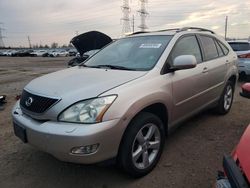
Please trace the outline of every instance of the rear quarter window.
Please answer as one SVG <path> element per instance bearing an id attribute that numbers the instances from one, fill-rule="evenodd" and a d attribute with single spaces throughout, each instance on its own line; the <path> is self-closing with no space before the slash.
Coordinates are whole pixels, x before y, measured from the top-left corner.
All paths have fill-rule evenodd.
<path id="1" fill-rule="evenodd" d="M 223 51 L 224 55 L 227 55 L 229 53 L 229 49 L 221 42 L 217 40 L 219 45 L 220 45 Z"/>
<path id="2" fill-rule="evenodd" d="M 224 56 L 224 53 L 220 45 L 219 45 L 217 40 L 215 40 L 215 43 L 218 51 L 219 57 Z"/>

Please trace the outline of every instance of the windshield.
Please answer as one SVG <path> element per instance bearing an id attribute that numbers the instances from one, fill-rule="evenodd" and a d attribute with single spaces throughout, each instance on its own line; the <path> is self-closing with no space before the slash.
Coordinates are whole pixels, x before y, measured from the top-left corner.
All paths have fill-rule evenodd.
<path id="1" fill-rule="evenodd" d="M 236 51 L 246 51 L 250 50 L 250 44 L 246 42 L 231 42 L 233 43 L 229 43 L 233 50 Z"/>
<path id="2" fill-rule="evenodd" d="M 84 66 L 101 68 L 101 67 L 132 70 L 146 71 L 152 69 L 159 59 L 172 37 L 166 35 L 164 36 L 149 36 L 131 37 L 118 40 L 109 45 L 95 55 L 84 63 Z"/>

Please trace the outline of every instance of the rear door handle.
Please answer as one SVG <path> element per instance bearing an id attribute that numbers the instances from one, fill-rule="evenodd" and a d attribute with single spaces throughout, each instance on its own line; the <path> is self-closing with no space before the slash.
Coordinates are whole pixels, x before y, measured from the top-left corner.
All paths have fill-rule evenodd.
<path id="1" fill-rule="evenodd" d="M 202 73 L 207 73 L 208 72 L 208 68 L 206 67 L 204 67 L 202 71 Z"/>

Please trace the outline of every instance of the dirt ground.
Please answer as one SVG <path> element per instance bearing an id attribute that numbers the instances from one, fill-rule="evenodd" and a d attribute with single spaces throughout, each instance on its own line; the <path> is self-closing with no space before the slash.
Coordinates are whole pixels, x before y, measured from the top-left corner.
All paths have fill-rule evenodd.
<path id="1" fill-rule="evenodd" d="M 159 163 L 152 173 L 140 179 L 133 179 L 121 172 L 113 165 L 106 166 L 94 165 L 80 165 L 61 162 L 49 155 L 21 142 L 13 133 L 11 118 L 11 109 L 15 102 L 15 96 L 21 93 L 22 89 L 28 82 L 34 78 L 47 73 L 66 68 L 66 63 L 70 58 L 40 58 L 36 57 L 26 58 L 0 57 L 0 94 L 6 94 L 8 103 L 5 105 L 5 109 L 0 112 L 0 187 L 4 188 L 21 187 L 19 188 L 34 187 L 38 188 L 45 187 L 74 187 L 101 188 L 128 187 L 151 188 L 161 187 L 188 188 L 204 188 L 213 187 L 217 174 L 217 170 L 221 169 L 223 154 L 230 154 L 237 143 L 247 125 L 250 123 L 250 100 L 238 96 L 241 83 L 238 84 L 235 94 L 235 99 L 230 113 L 225 116 L 217 116 L 209 111 L 204 112 L 184 123 L 174 132 L 170 136 L 167 140 L 162 157 Z"/>

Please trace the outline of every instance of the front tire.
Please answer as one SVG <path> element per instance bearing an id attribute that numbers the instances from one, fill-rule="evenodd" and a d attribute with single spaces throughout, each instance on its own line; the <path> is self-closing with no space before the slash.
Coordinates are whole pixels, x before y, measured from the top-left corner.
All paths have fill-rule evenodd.
<path id="1" fill-rule="evenodd" d="M 140 177 L 144 176 L 150 172 L 151 172 L 158 162 L 160 158 L 163 148 L 165 141 L 165 134 L 164 127 L 162 121 L 158 117 L 151 113 L 143 112 L 135 117 L 130 124 L 127 129 L 124 135 L 120 148 L 118 158 L 119 165 L 130 175 L 134 177 Z"/>
<path id="2" fill-rule="evenodd" d="M 233 102 L 234 92 L 234 84 L 233 82 L 229 80 L 226 85 L 220 98 L 218 104 L 215 109 L 216 112 L 221 115 L 227 114 L 230 110 Z"/>

